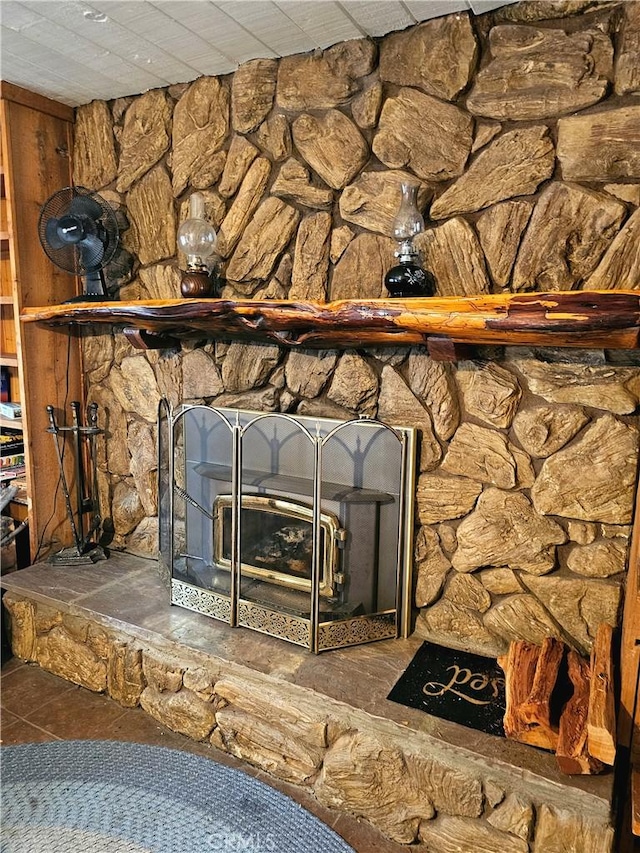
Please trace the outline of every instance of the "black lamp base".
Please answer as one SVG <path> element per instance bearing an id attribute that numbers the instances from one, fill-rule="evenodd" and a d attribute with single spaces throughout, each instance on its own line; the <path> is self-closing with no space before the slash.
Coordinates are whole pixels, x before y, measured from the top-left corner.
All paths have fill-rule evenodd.
<path id="1" fill-rule="evenodd" d="M 390 296 L 402 298 L 431 296 L 435 294 L 436 283 L 432 274 L 416 264 L 405 262 L 397 265 L 387 272 L 384 282 Z"/>

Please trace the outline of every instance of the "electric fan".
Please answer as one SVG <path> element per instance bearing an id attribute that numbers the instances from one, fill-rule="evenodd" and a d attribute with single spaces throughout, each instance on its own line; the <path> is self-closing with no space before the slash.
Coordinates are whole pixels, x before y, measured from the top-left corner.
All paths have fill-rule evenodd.
<path id="1" fill-rule="evenodd" d="M 115 255 L 119 240 L 119 228 L 114 210 L 100 195 L 81 186 L 70 186 L 57 191 L 42 206 L 38 226 L 39 239 L 46 254 L 53 263 L 64 271 L 85 277 L 85 295 L 68 301 L 91 299 L 102 300 L 106 299 L 103 269 Z"/>

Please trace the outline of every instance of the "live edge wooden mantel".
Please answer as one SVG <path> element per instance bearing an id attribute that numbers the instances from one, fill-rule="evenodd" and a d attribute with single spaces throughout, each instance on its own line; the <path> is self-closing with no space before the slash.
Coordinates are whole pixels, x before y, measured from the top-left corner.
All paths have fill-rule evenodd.
<path id="1" fill-rule="evenodd" d="M 325 303 L 270 300 L 185 299 L 96 302 L 80 302 L 22 310 L 22 322 L 42 322 L 50 325 L 105 324 L 121 327 L 134 345 L 144 348 L 160 348 L 173 345 L 183 337 L 211 337 L 269 342 L 293 348 L 359 348 L 384 345 L 426 345 L 434 357 L 449 360 L 470 356 L 464 345 L 526 345 L 618 349 L 634 349 L 640 346 L 640 291 L 572 291 L 561 292 L 397 299 L 347 300 Z"/>

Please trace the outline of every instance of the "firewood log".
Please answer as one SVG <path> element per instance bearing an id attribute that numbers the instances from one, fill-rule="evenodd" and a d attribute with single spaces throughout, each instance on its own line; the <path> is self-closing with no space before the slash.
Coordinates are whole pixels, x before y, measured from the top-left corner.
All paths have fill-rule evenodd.
<path id="1" fill-rule="evenodd" d="M 591 655 L 591 677 L 587 723 L 588 741 L 588 751 L 591 756 L 608 765 L 614 765 L 616 755 L 614 686 L 613 681 L 612 642 L 613 630 L 610 625 L 603 623 L 598 627 Z"/>
<path id="2" fill-rule="evenodd" d="M 590 674 L 589 665 L 572 649 L 568 654 L 568 666 L 569 676 L 574 690 L 572 698 L 566 703 L 560 719 L 558 745 L 556 751 L 556 758 L 560 770 L 567 774 L 591 774 L 599 772 L 602 768 L 601 762 L 589 755 L 587 747 L 587 721 L 589 702 L 589 690 Z"/>
<path id="3" fill-rule="evenodd" d="M 532 688 L 528 696 L 519 709 L 521 719 L 535 732 L 538 745 L 550 750 L 555 750 L 558 739 L 558 729 L 557 720 L 553 720 L 551 698 L 557 682 L 559 669 L 564 655 L 565 647 L 563 642 L 553 637 L 547 637 L 543 642 L 537 662 Z"/>
<path id="4" fill-rule="evenodd" d="M 545 711 L 540 718 L 536 713 L 536 707 L 544 708 L 548 699 L 543 698 L 545 693 L 550 693 L 555 682 L 549 686 L 541 670 L 536 682 L 536 673 L 541 653 L 541 648 L 527 641 L 513 641 L 510 645 L 508 654 L 497 660 L 505 672 L 506 709 L 503 723 L 506 738 L 547 749 L 554 749 L 557 739 L 557 735 L 546 722 Z M 532 703 L 528 702 L 536 684 Z M 549 660 L 550 652 L 545 651 L 545 660 Z"/>
<path id="5" fill-rule="evenodd" d="M 562 642 L 548 637 L 542 648 L 526 641 L 511 642 L 508 654 L 497 660 L 505 672 L 506 710 L 504 720 L 504 730 L 507 738 L 550 750 L 555 750 L 558 734 L 557 727 L 552 723 L 551 699 L 564 649 Z"/>

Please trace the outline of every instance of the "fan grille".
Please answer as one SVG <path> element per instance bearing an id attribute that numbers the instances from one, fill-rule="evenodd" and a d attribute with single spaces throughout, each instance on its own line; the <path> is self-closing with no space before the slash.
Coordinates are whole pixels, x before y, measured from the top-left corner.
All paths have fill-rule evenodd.
<path id="1" fill-rule="evenodd" d="M 113 209 L 100 195 L 80 186 L 70 186 L 57 191 L 42 205 L 38 225 L 39 240 L 45 253 L 56 266 L 74 275 L 85 275 L 102 269 L 109 263 L 117 250 L 119 235 L 118 225 Z"/>

